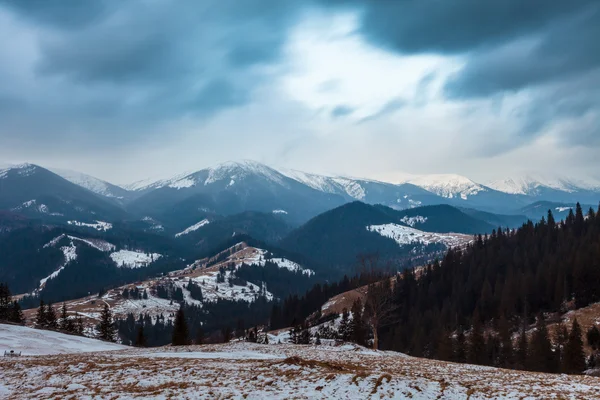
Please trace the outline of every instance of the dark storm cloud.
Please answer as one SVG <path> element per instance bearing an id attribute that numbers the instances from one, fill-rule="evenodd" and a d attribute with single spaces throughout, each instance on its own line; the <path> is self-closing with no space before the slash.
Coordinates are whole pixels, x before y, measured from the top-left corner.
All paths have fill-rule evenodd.
<path id="1" fill-rule="evenodd" d="M 277 62 L 289 28 L 293 26 L 299 14 L 297 10 L 299 3 L 294 1 L 254 0 L 248 3 L 229 0 L 200 1 L 189 0 L 156 2 L 107 0 L 95 2 L 69 1 L 64 2 L 0 0 L 0 10 L 8 11 L 30 26 L 37 35 L 39 54 L 34 65 L 19 66 L 33 71 L 41 93 L 32 93 L 17 86 L 11 88 L 11 93 L 21 93 L 29 107 L 22 107 L 22 118 L 14 114 L 10 126 L 26 136 L 38 136 L 37 123 L 45 127 L 42 139 L 63 135 L 78 127 L 93 140 L 102 141 L 108 135 L 121 142 L 134 140 L 149 133 L 148 126 L 187 115 L 208 117 L 225 109 L 242 105 L 252 100 L 253 91 L 270 77 L 251 67 Z M 50 124 L 25 120 L 25 115 L 35 115 L 40 119 L 47 119 Z M 113 120 L 114 129 L 108 129 L 109 122 L 98 123 L 98 118 Z M 14 49 L 7 46 L 9 57 Z M 50 87 L 42 88 L 46 82 Z"/>
<path id="2" fill-rule="evenodd" d="M 47 24 L 55 27 L 69 29 L 77 29 L 93 23 L 107 16 L 110 12 L 110 8 L 106 0 L 83 1 L 79 0 L 62 0 L 58 1 L 44 0 L 0 0 L 0 6 L 3 5 L 19 13 L 21 16 L 43 24 Z"/>

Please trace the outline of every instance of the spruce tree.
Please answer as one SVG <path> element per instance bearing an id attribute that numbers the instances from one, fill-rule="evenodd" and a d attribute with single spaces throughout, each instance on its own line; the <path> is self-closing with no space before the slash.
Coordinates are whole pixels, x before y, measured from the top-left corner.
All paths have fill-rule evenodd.
<path id="1" fill-rule="evenodd" d="M 454 356 L 454 361 L 460 363 L 464 363 L 467 361 L 466 338 L 463 329 L 459 327 L 456 338 Z"/>
<path id="2" fill-rule="evenodd" d="M 437 359 L 445 361 L 454 361 L 454 353 L 453 342 L 451 337 L 446 329 L 441 329 L 438 336 L 437 349 Z"/>
<path id="3" fill-rule="evenodd" d="M 526 332 L 526 329 L 524 323 L 520 331 L 517 346 L 517 350 L 515 354 L 515 360 L 517 369 L 526 370 L 528 369 L 529 344 Z"/>
<path id="4" fill-rule="evenodd" d="M 69 326 L 69 320 L 67 312 L 66 304 L 63 302 L 61 309 L 61 316 L 59 326 L 61 330 L 67 331 Z"/>
<path id="5" fill-rule="evenodd" d="M 600 346 L 600 331 L 596 325 L 593 325 L 588 331 L 586 335 L 588 344 L 594 351 L 598 350 Z"/>
<path id="6" fill-rule="evenodd" d="M 513 364 L 513 344 L 509 326 L 508 322 L 503 314 L 498 323 L 500 346 L 499 358 L 498 362 L 499 366 L 503 368 L 511 368 Z"/>
<path id="7" fill-rule="evenodd" d="M 552 349 L 552 344 L 550 341 L 545 321 L 541 313 L 537 316 L 537 320 L 534 333 L 533 332 L 530 348 L 530 357 L 529 355 L 530 368 L 535 371 L 546 372 L 556 372 L 557 367 Z"/>
<path id="8" fill-rule="evenodd" d="M 204 331 L 202 327 L 203 326 L 199 326 L 196 332 L 194 343 L 198 345 L 200 345 L 204 343 Z"/>
<path id="9" fill-rule="evenodd" d="M 554 341 L 557 354 L 556 357 L 558 364 L 558 372 L 564 372 L 563 368 L 565 361 L 565 351 L 568 340 L 569 334 L 568 330 L 564 323 L 560 322 L 556 327 Z"/>
<path id="10" fill-rule="evenodd" d="M 172 338 L 172 345 L 177 346 L 188 345 L 188 329 L 182 305 L 180 307 L 176 314 L 175 318 L 173 331 Z"/>
<path id="11" fill-rule="evenodd" d="M 138 329 L 135 341 L 135 346 L 138 347 L 145 347 L 147 346 L 147 342 L 146 337 L 144 333 L 144 329 L 143 325 L 140 325 Z"/>
<path id="12" fill-rule="evenodd" d="M 46 319 L 47 327 L 50 329 L 58 329 L 58 322 L 56 313 L 54 308 L 52 304 L 50 302 L 47 306 L 46 311 Z"/>
<path id="13" fill-rule="evenodd" d="M 83 336 L 84 334 L 84 328 L 83 321 L 81 317 L 77 312 L 75 318 L 75 323 L 74 332 L 79 335 Z"/>
<path id="14" fill-rule="evenodd" d="M 101 313 L 101 320 L 98 326 L 99 335 L 98 336 L 100 339 L 113 342 L 115 341 L 115 326 L 113 320 L 112 313 L 108 305 L 105 303 L 103 309 Z"/>
<path id="15" fill-rule="evenodd" d="M 351 311 L 352 312 L 351 331 L 352 331 L 351 340 L 355 343 L 362 346 L 366 346 L 366 340 L 367 328 L 363 318 L 363 314 L 362 305 L 361 301 L 358 299 L 353 303 Z"/>
<path id="16" fill-rule="evenodd" d="M 12 304 L 9 315 L 9 321 L 15 323 L 19 324 L 23 324 L 25 322 L 25 318 L 20 305 L 18 301 L 14 300 Z"/>
<path id="17" fill-rule="evenodd" d="M 486 352 L 485 339 L 483 335 L 482 326 L 477 316 L 474 316 L 472 328 L 469 336 L 467 357 L 467 361 L 472 364 L 485 365 L 486 361 Z"/>
<path id="18" fill-rule="evenodd" d="M 352 338 L 352 329 L 351 324 L 349 318 L 349 313 L 347 309 L 344 309 L 342 313 L 342 319 L 341 319 L 338 331 L 340 339 L 346 342 L 350 341 Z"/>
<path id="19" fill-rule="evenodd" d="M 565 350 L 563 369 L 564 373 L 575 374 L 582 373 L 585 369 L 586 364 L 585 359 L 581 329 L 577 319 L 574 319 Z"/>
<path id="20" fill-rule="evenodd" d="M 318 332 L 316 332 L 315 337 L 315 345 L 319 345 L 323 344 L 321 342 L 320 336 Z"/>
<path id="21" fill-rule="evenodd" d="M 47 326 L 46 312 L 46 308 L 45 304 L 43 300 L 40 300 L 40 304 L 37 311 L 36 316 L 36 321 L 35 323 L 37 328 L 46 328 Z"/>
<path id="22" fill-rule="evenodd" d="M 10 291 L 8 285 L 0 282 L 0 321 L 9 320 L 10 308 L 11 308 L 12 300 Z"/>

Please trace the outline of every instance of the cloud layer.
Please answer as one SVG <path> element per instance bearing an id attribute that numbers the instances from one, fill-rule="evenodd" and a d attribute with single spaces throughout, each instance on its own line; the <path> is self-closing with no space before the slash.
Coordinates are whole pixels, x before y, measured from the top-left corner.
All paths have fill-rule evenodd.
<path id="1" fill-rule="evenodd" d="M 489 178 L 505 174 L 508 159 L 512 170 L 537 168 L 593 175 L 600 165 L 590 153 L 600 149 L 600 5 L 597 1 L 517 0 L 436 2 L 371 0 L 249 1 L 98 0 L 84 5 L 79 1 L 0 0 L 0 149 L 0 160 L 37 162 L 83 170 L 118 181 L 142 178 L 140 170 L 154 174 L 173 174 L 178 168 L 192 169 L 225 159 L 248 158 L 297 168 L 375 176 L 393 176 L 394 171 L 474 173 Z"/>

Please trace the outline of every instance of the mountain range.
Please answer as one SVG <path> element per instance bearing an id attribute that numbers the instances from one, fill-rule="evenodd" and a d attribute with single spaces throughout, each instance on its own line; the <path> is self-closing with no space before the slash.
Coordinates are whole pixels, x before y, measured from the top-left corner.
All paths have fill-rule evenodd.
<path id="1" fill-rule="evenodd" d="M 509 180 L 485 186 L 458 175 L 437 175 L 414 177 L 402 183 L 393 183 L 357 178 L 324 176 L 292 170 L 277 169 L 251 161 L 226 163 L 160 181 L 139 183 L 124 187 L 81 173 L 26 164 L 10 166 L 0 170 L 0 248 L 4 257 L 0 262 L 0 277 L 20 292 L 44 291 L 56 294 L 55 298 L 92 292 L 104 287 L 171 271 L 241 242 L 259 241 L 261 247 L 314 270 L 316 280 L 328 280 L 352 273 L 359 256 L 378 254 L 382 261 L 399 267 L 422 262 L 450 247 L 461 246 L 472 240 L 472 235 L 490 233 L 499 227 L 517 228 L 529 219 L 538 220 L 551 210 L 557 219 L 563 219 L 579 200 L 585 209 L 597 206 L 600 192 L 591 185 L 577 185 L 573 181 Z M 99 242 L 109 244 L 98 249 Z"/>
<path id="2" fill-rule="evenodd" d="M 225 163 L 191 173 L 180 174 L 172 178 L 151 182 L 140 182 L 122 187 L 82 173 L 59 169 L 48 169 L 32 164 L 17 165 L 0 170 L 0 208 L 47 220 L 86 219 L 88 223 L 98 219 L 121 220 L 152 219 L 174 230 L 183 229 L 207 217 L 219 215 L 232 215 L 247 211 L 275 213 L 292 225 L 298 225 L 323 212 L 349 202 L 357 200 L 370 204 L 381 204 L 396 209 L 408 209 L 421 206 L 443 204 L 495 213 L 519 215 L 525 207 L 540 201 L 556 203 L 556 207 L 569 207 L 576 202 L 595 205 L 600 199 L 600 185 L 573 179 L 543 177 L 532 175 L 501 180 L 484 185 L 462 176 L 449 174 L 417 176 L 397 184 L 367 179 L 318 175 L 295 170 L 277 169 L 252 161 Z"/>

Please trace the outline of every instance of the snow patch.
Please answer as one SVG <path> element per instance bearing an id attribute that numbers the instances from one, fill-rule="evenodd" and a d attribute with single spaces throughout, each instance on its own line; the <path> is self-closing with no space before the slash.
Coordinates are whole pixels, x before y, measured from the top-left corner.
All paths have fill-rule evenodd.
<path id="1" fill-rule="evenodd" d="M 377 233 L 385 237 L 391 238 L 401 246 L 416 244 L 428 245 L 437 243 L 445 245 L 447 247 L 454 247 L 462 245 L 472 241 L 472 237 L 468 235 L 450 233 L 446 234 L 434 233 L 421 231 L 413 228 L 391 223 L 382 225 L 372 225 L 365 228 L 369 231 Z"/>
<path id="2" fill-rule="evenodd" d="M 422 224 L 426 222 L 427 221 L 427 217 L 420 216 L 416 216 L 412 217 L 404 216 L 401 220 L 401 222 L 405 223 L 405 224 L 410 226 L 413 227 L 417 224 Z"/>
<path id="3" fill-rule="evenodd" d="M 162 257 L 162 255 L 157 253 L 146 253 L 137 251 L 123 250 L 119 250 L 121 251 L 114 252 L 110 254 L 110 258 L 116 263 L 117 267 L 136 268 L 140 268 L 147 267 L 148 265 Z"/>
<path id="4" fill-rule="evenodd" d="M 186 235 L 192 232 L 197 230 L 202 227 L 210 223 L 211 222 L 207 219 L 203 219 L 203 220 L 187 228 L 183 231 L 176 234 L 175 237 L 179 237 L 183 235 Z"/>
<path id="5" fill-rule="evenodd" d="M 100 221 L 96 221 L 96 223 L 87 223 L 76 221 L 72 220 L 74 221 L 68 221 L 68 224 L 71 225 L 82 227 L 87 227 L 98 230 L 99 231 L 103 231 L 105 232 L 111 229 L 112 229 L 112 224 L 107 222 Z"/>
<path id="6" fill-rule="evenodd" d="M 277 210 L 273 210 L 272 213 L 275 214 L 288 214 L 288 212 L 284 210 L 278 209 Z"/>

